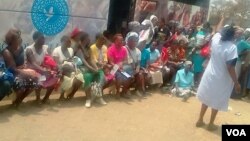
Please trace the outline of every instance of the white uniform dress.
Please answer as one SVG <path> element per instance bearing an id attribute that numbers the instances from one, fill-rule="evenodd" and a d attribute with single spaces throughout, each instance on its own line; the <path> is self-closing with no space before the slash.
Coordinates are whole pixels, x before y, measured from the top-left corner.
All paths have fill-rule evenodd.
<path id="1" fill-rule="evenodd" d="M 223 42 L 219 39 L 221 39 L 221 35 L 222 34 L 219 33 L 215 34 L 212 40 L 211 49 L 211 57 L 208 65 L 205 71 L 199 86 L 198 91 L 198 95 L 197 96 L 200 101 L 204 104 L 214 109 L 216 109 L 222 111 L 227 111 L 228 109 L 228 104 L 230 96 L 234 86 L 234 84 L 227 69 L 227 65 L 226 62 L 230 60 L 234 59 L 238 57 L 237 53 L 237 49 L 235 45 L 231 42 L 227 41 L 228 42 Z"/>

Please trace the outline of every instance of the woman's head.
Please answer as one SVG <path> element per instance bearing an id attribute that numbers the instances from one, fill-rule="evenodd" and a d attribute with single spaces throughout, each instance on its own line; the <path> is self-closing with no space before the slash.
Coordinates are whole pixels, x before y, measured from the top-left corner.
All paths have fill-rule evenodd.
<path id="1" fill-rule="evenodd" d="M 70 37 L 65 35 L 65 36 L 62 37 L 61 40 L 62 47 L 68 48 L 71 47 L 71 41 Z"/>
<path id="2" fill-rule="evenodd" d="M 191 25 L 188 29 L 187 33 L 190 37 L 191 36 L 195 33 L 196 29 L 195 26 Z"/>
<path id="3" fill-rule="evenodd" d="M 223 28 L 221 35 L 222 35 L 221 40 L 224 41 L 232 41 L 236 38 L 234 38 L 235 36 L 235 28 L 232 26 L 227 26 Z"/>
<path id="4" fill-rule="evenodd" d="M 38 31 L 36 31 L 33 35 L 33 41 L 34 41 L 36 45 L 41 46 L 45 44 L 45 38 L 43 34 L 44 33 L 42 33 Z"/>
<path id="5" fill-rule="evenodd" d="M 131 48 L 135 48 L 137 46 L 139 39 L 139 35 L 135 32 L 129 32 L 126 37 L 126 45 Z"/>
<path id="6" fill-rule="evenodd" d="M 89 47 L 90 43 L 89 35 L 87 33 L 83 32 L 81 32 L 81 34 L 79 36 L 80 45 L 83 47 Z"/>
<path id="7" fill-rule="evenodd" d="M 159 27 L 164 27 L 166 24 L 165 19 L 163 18 L 161 18 L 159 23 Z"/>
<path id="8" fill-rule="evenodd" d="M 107 40 L 112 40 L 112 35 L 108 30 L 104 30 L 106 31 L 103 31 L 103 35 L 106 41 Z"/>
<path id="9" fill-rule="evenodd" d="M 96 36 L 96 44 L 100 45 L 98 46 L 103 46 L 106 42 L 106 40 L 103 34 L 101 33 L 97 33 Z"/>
<path id="10" fill-rule="evenodd" d="M 172 50 L 176 50 L 174 49 L 178 48 L 179 44 L 179 41 L 177 40 L 173 40 L 171 44 L 170 45 L 170 49 Z"/>
<path id="11" fill-rule="evenodd" d="M 71 34 L 71 39 L 75 41 L 78 41 L 79 39 L 79 37 L 82 31 L 78 28 L 74 28 L 74 29 Z"/>
<path id="12" fill-rule="evenodd" d="M 184 39 L 181 39 L 178 41 L 179 47 L 185 47 L 185 43 Z"/>
<path id="13" fill-rule="evenodd" d="M 206 33 L 211 33 L 212 32 L 212 28 L 209 22 L 205 22 L 203 25 L 202 30 Z"/>
<path id="14" fill-rule="evenodd" d="M 185 61 L 184 66 L 185 70 L 187 71 L 191 71 L 192 67 L 192 62 L 190 61 Z"/>
<path id="15" fill-rule="evenodd" d="M 178 27 L 177 25 L 176 32 L 178 35 L 182 33 L 184 29 L 183 27 L 179 25 Z"/>
<path id="16" fill-rule="evenodd" d="M 21 34 L 20 30 L 16 29 L 10 29 L 5 36 L 5 42 L 9 47 L 13 47 L 13 49 L 16 49 L 21 45 L 22 41 Z"/>
<path id="17" fill-rule="evenodd" d="M 154 15 L 153 14 L 150 18 L 150 20 L 153 25 L 153 26 L 157 26 L 158 22 L 158 18 Z"/>
<path id="18" fill-rule="evenodd" d="M 123 45 L 123 38 L 122 34 L 118 34 L 114 35 L 114 43 L 117 48 L 121 48 Z"/>
<path id="19" fill-rule="evenodd" d="M 146 30 L 152 27 L 153 26 L 150 20 L 146 19 L 141 23 L 141 26 L 142 30 Z"/>
<path id="20" fill-rule="evenodd" d="M 235 28 L 235 39 L 240 39 L 244 34 L 244 29 L 238 26 L 233 27 Z"/>
<path id="21" fill-rule="evenodd" d="M 244 36 L 245 40 L 248 40 L 250 37 L 250 28 L 246 28 L 244 32 Z"/>
<path id="22" fill-rule="evenodd" d="M 152 51 L 156 51 L 155 50 L 158 46 L 159 45 L 159 41 L 157 40 L 153 40 L 151 44 L 150 50 Z"/>

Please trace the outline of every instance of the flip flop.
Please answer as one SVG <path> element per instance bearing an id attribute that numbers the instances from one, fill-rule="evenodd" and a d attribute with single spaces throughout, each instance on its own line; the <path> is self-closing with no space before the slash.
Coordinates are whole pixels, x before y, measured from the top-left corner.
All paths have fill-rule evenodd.
<path id="1" fill-rule="evenodd" d="M 207 128 L 208 131 L 214 131 L 218 129 L 218 126 L 213 124 L 209 124 Z"/>
<path id="2" fill-rule="evenodd" d="M 203 122 L 197 122 L 196 125 L 196 127 L 202 127 L 206 124 Z"/>

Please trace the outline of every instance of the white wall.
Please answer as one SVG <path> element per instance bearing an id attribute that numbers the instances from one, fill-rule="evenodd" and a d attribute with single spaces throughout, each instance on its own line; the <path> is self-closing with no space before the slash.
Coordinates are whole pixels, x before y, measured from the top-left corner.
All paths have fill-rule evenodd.
<path id="1" fill-rule="evenodd" d="M 109 0 L 53 0 L 59 4 L 63 1 L 66 1 L 68 6 L 69 11 L 68 15 L 62 15 L 68 17 L 68 22 L 65 28 L 59 33 L 55 35 L 46 37 L 48 43 L 51 47 L 55 47 L 59 42 L 62 35 L 70 33 L 74 27 L 78 27 L 90 34 L 92 40 L 94 40 L 94 35 L 98 32 L 105 30 L 107 26 L 109 7 Z M 0 18 L 1 16 L 0 25 L 0 43 L 2 43 L 5 35 L 8 30 L 13 27 L 21 29 L 24 44 L 28 44 L 32 43 L 32 34 L 37 30 L 34 26 L 33 22 L 30 14 L 38 11 L 32 11 L 32 7 L 33 3 L 38 1 L 47 2 L 52 1 L 50 0 L 0 0 Z M 53 8 L 53 5 L 49 6 Z M 44 14 L 43 12 L 38 14 Z M 57 12 L 53 14 L 58 14 Z"/>

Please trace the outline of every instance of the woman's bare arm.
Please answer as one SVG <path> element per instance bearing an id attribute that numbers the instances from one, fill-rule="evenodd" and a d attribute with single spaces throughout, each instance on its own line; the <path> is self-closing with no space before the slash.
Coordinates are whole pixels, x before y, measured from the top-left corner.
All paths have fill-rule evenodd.
<path id="1" fill-rule="evenodd" d="M 21 69 L 19 69 L 16 65 L 16 64 L 12 55 L 8 50 L 4 50 L 3 53 L 3 58 L 5 62 L 7 68 L 8 68 L 12 69 L 15 73 L 20 75 L 22 76 L 29 77 L 33 77 L 33 76 L 26 72 Z"/>
<path id="2" fill-rule="evenodd" d="M 233 81 L 235 85 L 235 89 L 237 93 L 240 93 L 241 89 L 241 87 L 238 81 L 235 69 L 235 66 L 230 64 L 227 64 L 227 68 L 231 78 L 232 78 Z"/>

